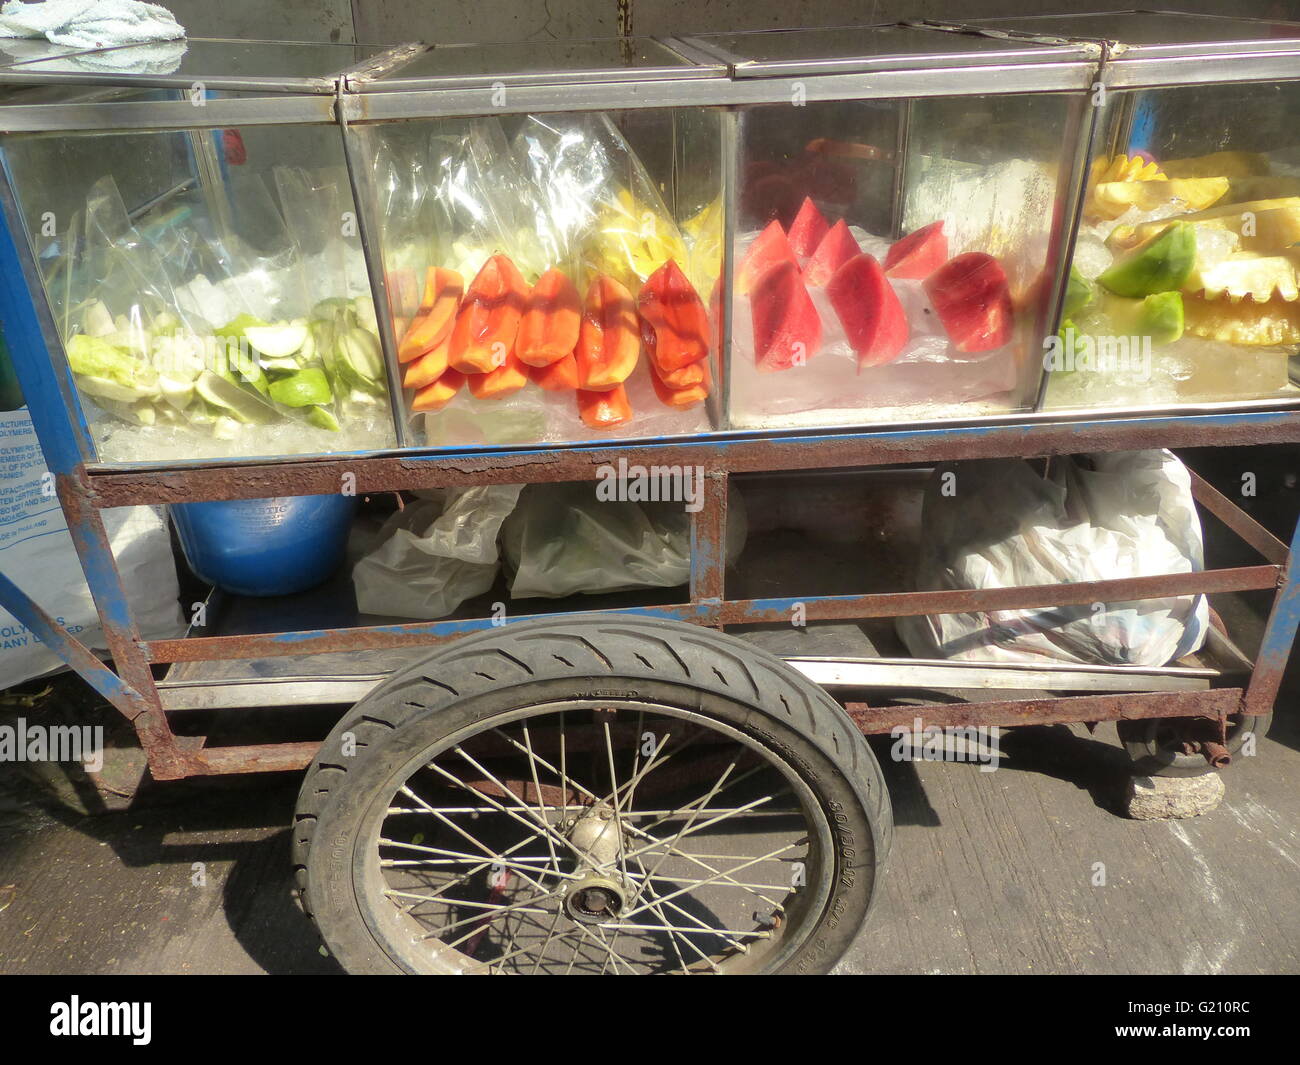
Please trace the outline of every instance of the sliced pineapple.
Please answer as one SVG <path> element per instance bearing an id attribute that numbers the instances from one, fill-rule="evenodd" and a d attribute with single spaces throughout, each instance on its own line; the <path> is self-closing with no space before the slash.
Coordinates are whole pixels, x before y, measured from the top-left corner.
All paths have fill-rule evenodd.
<path id="1" fill-rule="evenodd" d="M 1156 163 L 1147 161 L 1139 156 L 1130 157 L 1124 154 L 1119 154 L 1113 157 L 1100 157 L 1092 163 L 1089 180 L 1093 185 L 1105 182 L 1125 182 L 1165 180 L 1167 176 Z"/>
<path id="2" fill-rule="evenodd" d="M 1294 302 L 1300 298 L 1300 272 L 1297 268 L 1297 253 L 1287 255 L 1264 257 L 1252 255 L 1235 255 L 1204 270 L 1194 269 L 1185 286 L 1184 291 L 1198 291 L 1211 300 L 1225 299 L 1232 303 L 1247 299 L 1260 303 L 1275 299 L 1285 302 Z"/>
<path id="3" fill-rule="evenodd" d="M 1243 300 L 1236 302 L 1224 299 L 1208 299 L 1199 294 L 1184 296 L 1185 333 L 1195 336 L 1249 346 L 1269 346 L 1300 343 L 1300 301 L 1287 301 L 1275 298 L 1262 302 Z"/>
<path id="4" fill-rule="evenodd" d="M 1195 178 L 1217 176 L 1237 178 L 1266 175 L 1271 171 L 1267 157 L 1259 153 L 1239 151 L 1221 151 L 1207 155 L 1177 160 L 1169 160 L 1164 163 L 1164 171 L 1170 178 Z"/>
<path id="5" fill-rule="evenodd" d="M 1288 176 L 1250 176 L 1237 178 L 1229 178 L 1230 186 L 1227 202 L 1234 203 L 1256 200 L 1295 197 L 1300 196 L 1300 178 Z"/>
<path id="6" fill-rule="evenodd" d="M 1192 211 L 1200 211 L 1219 201 L 1229 190 L 1229 179 L 1222 177 L 1189 179 L 1167 179 L 1100 182 L 1093 188 L 1090 204 L 1095 217 L 1111 219 L 1119 218 L 1130 208 L 1135 207 L 1143 211 L 1151 211 L 1165 206 Z"/>
<path id="7" fill-rule="evenodd" d="M 1276 254 L 1300 242 L 1300 197 L 1248 201 L 1234 204 L 1222 204 L 1189 215 L 1181 216 L 1179 220 L 1198 226 L 1212 226 L 1238 235 L 1241 250 L 1264 254 Z M 1141 246 L 1163 232 L 1173 219 L 1161 219 L 1133 226 L 1117 226 L 1107 238 L 1107 245 L 1117 252 Z"/>

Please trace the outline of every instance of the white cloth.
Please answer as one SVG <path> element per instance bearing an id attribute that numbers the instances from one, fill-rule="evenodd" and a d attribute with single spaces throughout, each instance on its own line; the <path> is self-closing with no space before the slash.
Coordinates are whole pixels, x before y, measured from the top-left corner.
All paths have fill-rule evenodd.
<path id="1" fill-rule="evenodd" d="M 76 48 L 93 49 L 109 48 L 127 44 L 172 41 L 185 37 L 184 29 L 166 8 L 137 0 L 46 0 L 40 3 L 25 3 L 20 0 L 8 0 L 0 10 L 0 37 L 21 38 L 44 37 L 53 43 Z"/>

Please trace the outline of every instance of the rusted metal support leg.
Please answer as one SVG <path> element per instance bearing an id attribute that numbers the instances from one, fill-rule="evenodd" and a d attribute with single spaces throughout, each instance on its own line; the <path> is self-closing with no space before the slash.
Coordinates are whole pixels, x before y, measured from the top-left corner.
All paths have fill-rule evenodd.
<path id="1" fill-rule="evenodd" d="M 151 771 L 157 779 L 176 779 L 187 775 L 186 759 L 166 718 L 145 652 L 99 511 L 90 504 L 82 487 L 73 477 L 58 477 L 58 492 L 86 579 L 99 615 L 107 646 L 117 671 L 129 690 L 127 716 L 132 722 L 149 761 Z"/>
<path id="2" fill-rule="evenodd" d="M 1242 702 L 1242 712 L 1249 716 L 1265 715 L 1272 711 L 1284 671 L 1300 626 L 1300 565 L 1296 564 L 1300 551 L 1300 522 L 1291 539 L 1289 558 L 1280 575 L 1278 591 L 1263 636 L 1253 672 Z"/>
<path id="3" fill-rule="evenodd" d="M 725 592 L 725 583 L 728 476 L 725 471 L 709 471 L 700 478 L 699 509 L 692 515 L 690 588 L 691 604 L 710 608 L 702 620 L 705 624 L 717 625 L 721 605 Z"/>

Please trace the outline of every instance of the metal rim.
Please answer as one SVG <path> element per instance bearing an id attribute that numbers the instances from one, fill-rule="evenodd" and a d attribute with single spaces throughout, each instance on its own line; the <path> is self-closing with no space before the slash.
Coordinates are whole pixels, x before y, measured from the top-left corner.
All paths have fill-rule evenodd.
<path id="1" fill-rule="evenodd" d="M 746 972 L 780 967 L 813 935 L 829 902 L 833 832 L 827 816 L 802 774 L 771 748 L 719 718 L 656 701 L 602 699 L 538 703 L 475 721 L 411 758 L 378 789 L 353 843 L 353 881 L 357 902 L 372 936 L 399 966 L 411 972 L 594 974 Z M 679 784 L 658 769 L 689 747 L 706 767 Z M 798 818 L 780 846 L 770 846 L 773 826 Z M 724 792 L 735 805 L 716 806 Z"/>

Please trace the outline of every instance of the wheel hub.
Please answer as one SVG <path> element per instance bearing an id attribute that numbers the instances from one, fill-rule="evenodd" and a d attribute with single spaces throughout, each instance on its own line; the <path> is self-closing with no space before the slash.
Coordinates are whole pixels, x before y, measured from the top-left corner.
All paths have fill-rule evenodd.
<path id="1" fill-rule="evenodd" d="M 625 905 L 627 896 L 625 883 L 615 868 L 622 843 L 622 833 L 612 807 L 601 801 L 593 805 L 575 820 L 567 832 L 567 838 L 584 859 L 583 876 L 572 883 L 565 897 L 565 908 L 570 917 L 584 923 L 598 923 L 617 918 Z"/>

